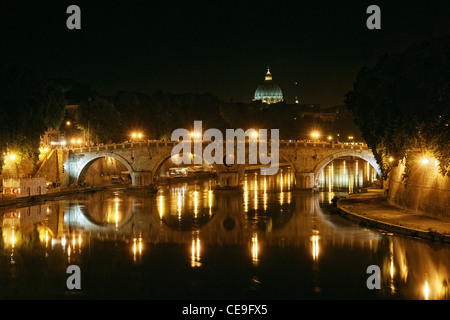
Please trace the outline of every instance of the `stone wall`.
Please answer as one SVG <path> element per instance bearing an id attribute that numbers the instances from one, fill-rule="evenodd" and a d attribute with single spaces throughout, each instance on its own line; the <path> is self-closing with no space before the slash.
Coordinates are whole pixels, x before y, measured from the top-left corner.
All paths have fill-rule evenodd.
<path id="1" fill-rule="evenodd" d="M 389 178 L 386 182 L 384 187 L 388 189 L 388 202 L 398 207 L 409 210 L 415 213 L 419 213 L 431 216 L 441 217 L 443 216 L 450 217 L 450 178 L 442 176 L 439 172 L 434 159 L 428 157 L 428 164 L 421 163 L 424 156 L 420 153 L 414 153 L 411 159 L 411 170 L 409 178 L 406 185 L 402 178 L 405 168 L 402 162 L 390 172 Z"/>
<path id="2" fill-rule="evenodd" d="M 111 184 L 113 178 L 122 178 L 123 182 L 128 182 L 127 178 L 127 174 L 124 174 L 127 170 L 125 166 L 119 161 L 113 158 L 110 157 L 106 158 L 101 158 L 95 161 L 89 168 L 86 173 L 84 182 L 88 185 L 98 185 Z"/>

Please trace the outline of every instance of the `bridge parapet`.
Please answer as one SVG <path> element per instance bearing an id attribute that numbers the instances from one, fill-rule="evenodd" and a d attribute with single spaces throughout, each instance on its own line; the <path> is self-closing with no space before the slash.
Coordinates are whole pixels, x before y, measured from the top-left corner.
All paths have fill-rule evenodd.
<path id="1" fill-rule="evenodd" d="M 170 158 L 173 149 L 180 141 L 165 141 L 153 140 L 151 141 L 136 141 L 93 146 L 85 146 L 60 150 L 68 154 L 67 159 L 62 167 L 63 173 L 66 169 L 66 184 L 78 183 L 92 163 L 97 159 L 104 157 L 112 157 L 124 164 L 131 175 L 133 186 L 150 186 L 156 182 L 157 172 L 161 165 Z M 325 165 L 337 158 L 348 156 L 361 158 L 367 161 L 379 172 L 379 168 L 371 151 L 366 144 L 358 143 L 345 143 L 314 141 L 281 140 L 278 144 L 279 156 L 279 163 L 289 164 L 296 175 L 296 188 L 309 190 L 314 188 L 319 174 Z M 236 164 L 232 165 L 220 164 L 213 164 L 214 170 L 218 176 L 221 187 L 239 188 L 247 164 Z M 245 151 L 247 158 L 250 148 L 250 141 L 245 140 Z M 266 149 L 268 153 L 273 152 L 272 143 L 268 140 Z M 201 141 L 202 152 L 212 141 Z M 196 142 L 191 141 L 191 152 L 198 152 L 199 149 L 194 147 Z M 242 142 L 233 140 L 236 153 L 236 146 Z M 224 156 L 226 153 L 226 139 L 224 145 Z"/>

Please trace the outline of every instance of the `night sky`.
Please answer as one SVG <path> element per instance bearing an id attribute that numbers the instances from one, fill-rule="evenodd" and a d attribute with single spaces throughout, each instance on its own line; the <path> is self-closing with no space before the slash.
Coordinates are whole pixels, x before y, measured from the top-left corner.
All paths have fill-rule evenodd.
<path id="1" fill-rule="evenodd" d="M 280 85 L 288 103 L 292 103 L 297 95 L 303 103 L 318 103 L 325 107 L 342 104 L 346 92 L 350 90 L 358 70 L 365 65 L 372 66 L 380 54 L 403 50 L 412 43 L 432 37 L 450 34 L 450 1 L 377 1 L 319 1 L 238 1 L 228 0 L 192 1 L 148 0 L 142 1 L 54 0 L 36 1 L 2 0 L 0 14 L 1 62 L 36 66 L 46 78 L 72 78 L 100 92 L 112 93 L 118 90 L 138 91 L 150 94 L 157 90 L 172 93 L 211 93 L 225 100 L 250 102 L 258 84 L 263 81 L 267 66 L 271 69 L 274 80 Z M 81 30 L 70 30 L 66 28 L 67 6 L 75 4 L 81 8 Z M 381 30 L 370 30 L 366 28 L 367 6 L 375 4 L 381 8 Z"/>

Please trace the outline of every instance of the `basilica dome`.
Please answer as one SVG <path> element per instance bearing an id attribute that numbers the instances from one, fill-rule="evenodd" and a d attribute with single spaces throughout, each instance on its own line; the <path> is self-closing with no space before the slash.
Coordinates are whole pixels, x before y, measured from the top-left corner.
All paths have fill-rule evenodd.
<path id="1" fill-rule="evenodd" d="M 255 92 L 253 101 L 261 101 L 268 104 L 275 103 L 283 101 L 283 94 L 281 89 L 273 80 L 269 68 L 268 69 L 265 78 L 264 82 L 258 86 Z"/>

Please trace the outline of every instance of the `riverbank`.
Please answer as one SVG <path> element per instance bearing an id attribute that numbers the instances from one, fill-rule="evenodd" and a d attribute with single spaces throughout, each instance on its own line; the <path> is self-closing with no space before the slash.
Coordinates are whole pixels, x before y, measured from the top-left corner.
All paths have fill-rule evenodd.
<path id="1" fill-rule="evenodd" d="M 133 194 L 152 194 L 157 192 L 158 190 L 157 186 L 167 184 L 169 185 L 194 181 L 196 182 L 210 179 L 215 176 L 208 173 L 186 177 L 172 178 L 169 181 L 162 179 L 155 186 L 149 187 L 134 187 L 127 184 L 109 184 L 97 186 L 73 187 L 68 187 L 49 189 L 46 194 L 26 197 L 4 196 L 0 197 L 0 208 L 5 207 L 25 205 L 57 199 L 62 197 L 69 196 L 76 194 L 91 193 L 108 190 L 117 189 L 121 189 Z"/>
<path id="2" fill-rule="evenodd" d="M 446 217 L 442 217 L 438 218 L 416 213 L 398 208 L 388 203 L 386 197 L 382 189 L 368 189 L 367 192 L 350 195 L 337 201 L 337 206 L 339 214 L 364 226 L 372 228 L 385 230 L 391 232 L 429 240 L 450 243 L 450 218 Z"/>
<path id="3" fill-rule="evenodd" d="M 114 188 L 121 188 L 121 185 L 104 185 L 102 186 L 78 187 L 71 188 L 51 189 L 51 191 L 46 194 L 33 196 L 16 198 L 17 197 L 6 197 L 0 198 L 0 207 L 5 207 L 21 205 L 26 205 L 38 202 L 42 202 L 59 198 L 75 194 L 90 193 L 99 191 L 108 190 Z M 123 186 L 124 189 L 128 186 Z"/>

